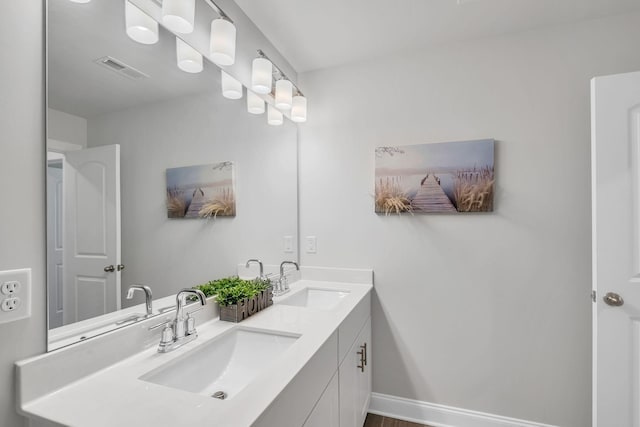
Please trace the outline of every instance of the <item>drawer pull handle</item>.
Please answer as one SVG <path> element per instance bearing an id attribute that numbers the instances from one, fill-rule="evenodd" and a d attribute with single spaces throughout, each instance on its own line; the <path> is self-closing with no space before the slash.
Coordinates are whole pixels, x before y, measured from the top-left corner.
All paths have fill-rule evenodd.
<path id="1" fill-rule="evenodd" d="M 364 368 L 365 364 L 364 359 L 364 350 L 361 350 L 356 353 L 360 356 L 360 364 L 356 366 L 362 371 L 360 372 L 364 372 Z"/>
<path id="2" fill-rule="evenodd" d="M 364 345 L 361 345 L 360 347 L 362 350 L 364 354 L 363 355 L 363 362 L 364 366 L 367 366 L 367 344 L 365 341 Z"/>

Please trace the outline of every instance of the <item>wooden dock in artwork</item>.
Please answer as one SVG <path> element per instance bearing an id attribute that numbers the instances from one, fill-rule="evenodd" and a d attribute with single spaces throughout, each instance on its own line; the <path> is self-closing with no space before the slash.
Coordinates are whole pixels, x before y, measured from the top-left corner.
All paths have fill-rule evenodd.
<path id="1" fill-rule="evenodd" d="M 455 207 L 445 193 L 433 174 L 429 174 L 419 189 L 418 192 L 412 201 L 412 206 L 415 212 L 457 212 Z"/>
<path id="2" fill-rule="evenodd" d="M 199 218 L 199 212 L 202 208 L 206 202 L 203 191 L 200 187 L 194 190 L 191 203 L 185 215 L 185 218 Z"/>

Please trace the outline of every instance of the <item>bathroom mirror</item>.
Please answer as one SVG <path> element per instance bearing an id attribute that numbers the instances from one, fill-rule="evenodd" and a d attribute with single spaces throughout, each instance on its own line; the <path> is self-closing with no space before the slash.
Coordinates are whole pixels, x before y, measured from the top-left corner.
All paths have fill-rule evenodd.
<path id="1" fill-rule="evenodd" d="M 147 45 L 134 42 L 125 32 L 125 1 L 97 0 L 82 4 L 67 0 L 48 0 L 47 77 L 48 114 L 47 123 L 47 222 L 49 350 L 116 328 L 129 325 L 146 315 L 143 292 L 135 292 L 130 300 L 126 298 L 130 285 L 146 285 L 153 291 L 154 314 L 171 309 L 175 302 L 158 303 L 178 290 L 236 273 L 237 265 L 251 258 L 260 258 L 267 264 L 276 264 L 285 259 L 297 260 L 297 127 L 286 119 L 282 126 L 268 126 L 265 115 L 248 114 L 245 97 L 232 101 L 221 96 L 220 69 L 205 59 L 203 72 L 189 73 L 177 68 L 176 36 L 160 26 L 158 43 Z M 205 198 L 214 193 L 235 199 L 235 215 L 204 218 L 187 218 L 169 218 L 167 197 L 179 195 L 185 209 L 199 198 Z M 186 172 L 179 185 L 166 179 L 167 169 L 199 165 L 209 173 L 224 169 L 228 172 L 225 179 L 212 181 Z M 295 243 L 292 250 L 285 252 L 284 237 Z"/>

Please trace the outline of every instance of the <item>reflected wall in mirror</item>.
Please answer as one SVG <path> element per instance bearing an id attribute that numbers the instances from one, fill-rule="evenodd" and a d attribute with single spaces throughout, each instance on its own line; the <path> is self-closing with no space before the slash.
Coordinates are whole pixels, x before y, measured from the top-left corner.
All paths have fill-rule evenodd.
<path id="1" fill-rule="evenodd" d="M 288 120 L 280 127 L 269 126 L 264 115 L 247 114 L 246 99 L 231 100 L 221 97 L 220 68 L 206 61 L 202 73 L 185 73 L 176 65 L 176 37 L 161 27 L 157 44 L 143 46 L 127 37 L 124 28 L 125 1 L 95 1 L 81 5 L 67 0 L 48 0 L 48 177 L 47 192 L 48 248 L 49 350 L 130 323 L 146 315 L 143 292 L 134 292 L 131 300 L 126 298 L 130 285 L 141 284 L 151 288 L 154 300 L 174 294 L 180 289 L 236 273 L 236 266 L 250 258 L 260 257 L 265 263 L 276 264 L 293 256 L 283 252 L 283 236 L 291 236 L 297 241 L 297 127 Z M 193 165 L 214 164 L 226 161 L 234 162 L 237 216 L 212 219 L 175 220 L 167 217 L 167 196 L 166 169 Z M 154 313 L 166 308 L 156 303 Z"/>

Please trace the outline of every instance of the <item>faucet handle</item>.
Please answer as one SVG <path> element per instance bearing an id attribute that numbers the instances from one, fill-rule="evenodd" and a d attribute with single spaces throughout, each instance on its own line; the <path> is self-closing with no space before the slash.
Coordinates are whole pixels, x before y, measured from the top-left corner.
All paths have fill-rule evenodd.
<path id="1" fill-rule="evenodd" d="M 149 327 L 148 330 L 154 330 L 166 325 L 174 323 L 173 322 L 173 319 L 167 318 L 162 322 L 155 325 Z M 170 326 L 172 325 L 168 325 Z"/>
<path id="2" fill-rule="evenodd" d="M 195 324 L 195 319 L 190 315 L 193 313 L 188 313 L 186 319 L 186 333 L 187 335 L 191 335 L 196 333 Z"/>
<path id="3" fill-rule="evenodd" d="M 166 324 L 165 328 L 162 331 L 161 337 L 160 346 L 168 345 L 174 341 L 174 332 L 171 324 Z"/>
<path id="4" fill-rule="evenodd" d="M 281 283 L 282 291 L 286 292 L 286 291 L 290 290 L 290 289 L 287 276 L 285 275 L 283 275 L 280 279 Z"/>

